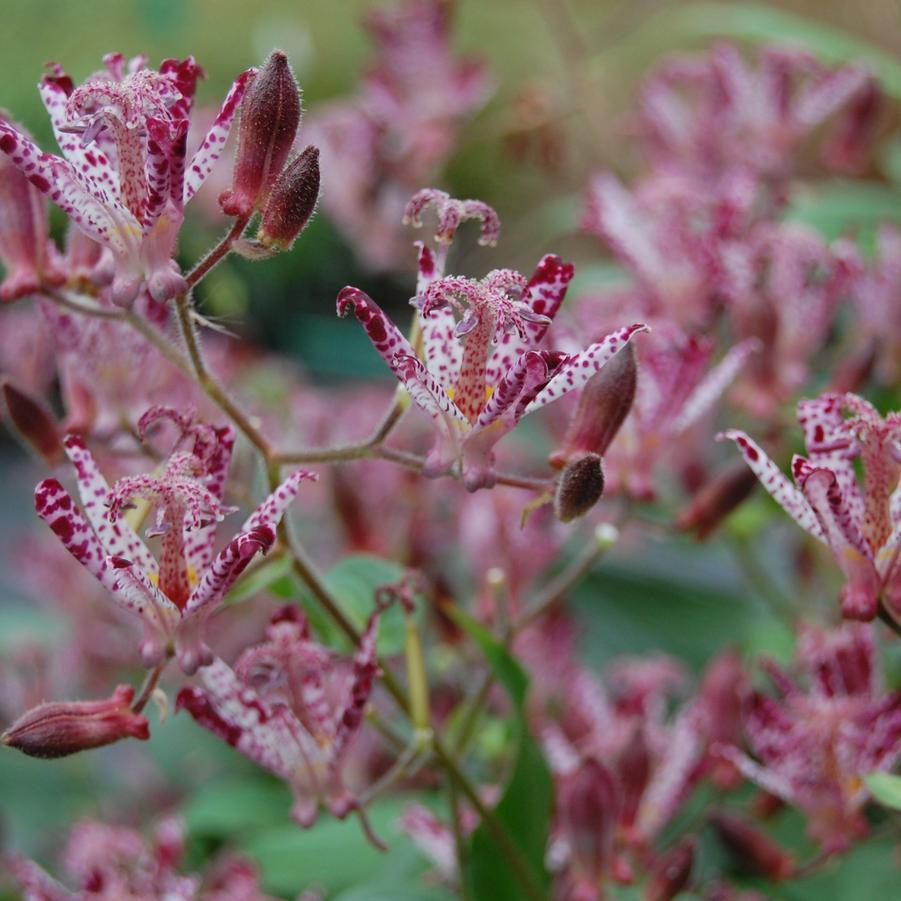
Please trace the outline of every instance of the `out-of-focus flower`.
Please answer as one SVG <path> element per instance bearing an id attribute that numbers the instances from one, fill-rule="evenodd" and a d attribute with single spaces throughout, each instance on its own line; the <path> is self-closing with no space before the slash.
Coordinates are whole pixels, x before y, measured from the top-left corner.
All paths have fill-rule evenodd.
<path id="1" fill-rule="evenodd" d="M 91 820 L 79 821 L 70 831 L 62 857 L 62 866 L 75 890 L 70 890 L 47 874 L 38 864 L 24 857 L 14 856 L 6 859 L 8 870 L 28 898 L 34 901 L 79 901 L 87 898 L 108 901 L 228 901 L 274 901 L 259 887 L 259 877 L 253 864 L 244 858 L 228 855 L 215 858 L 207 873 L 183 875 L 179 870 L 185 855 L 185 834 L 183 824 L 174 817 L 159 822 L 149 841 L 134 829 Z"/>
<path id="2" fill-rule="evenodd" d="M 143 286 L 156 301 L 164 301 L 187 289 L 173 256 L 186 202 L 195 194 L 221 152 L 240 100 L 254 71 L 243 72 L 234 83 L 214 123 L 192 159 L 187 161 L 185 148 L 196 82 L 203 72 L 193 59 L 162 61 L 159 71 L 147 68 L 144 57 L 136 57 L 127 64 L 121 54 L 109 54 L 104 60 L 106 68 L 76 87 L 60 66 L 54 64 L 39 86 L 63 157 L 42 152 L 23 131 L 0 119 L 0 150 L 26 174 L 31 184 L 57 204 L 84 233 L 112 251 L 116 266 L 111 295 L 116 304 L 132 304 Z"/>
<path id="3" fill-rule="evenodd" d="M 36 486 L 35 503 L 38 515 L 48 524 L 69 552 L 105 586 L 119 605 L 139 615 L 145 623 L 141 654 L 144 665 L 153 666 L 173 650 L 183 670 L 190 673 L 212 661 L 212 654 L 200 638 L 204 622 L 257 553 L 267 553 L 274 542 L 276 526 L 308 473 L 299 469 L 265 500 L 220 553 L 214 556 L 216 525 L 230 510 L 221 503 L 234 439 L 232 428 L 217 429 L 195 425 L 170 411 L 150 410 L 140 424 L 141 432 L 160 416 L 172 416 L 182 428 L 185 439 L 194 443 L 190 451 L 174 451 L 160 474 L 125 477 L 109 488 L 83 441 L 73 433 L 64 440 L 66 451 L 75 466 L 83 507 L 83 513 L 57 479 L 48 479 Z M 159 563 L 133 528 L 127 514 L 138 502 L 157 509 L 155 526 L 147 535 L 162 537 Z"/>
<path id="4" fill-rule="evenodd" d="M 856 337 L 866 344 L 875 344 L 877 378 L 886 385 L 895 384 L 901 367 L 901 307 L 898 302 L 901 292 L 901 230 L 897 226 L 885 224 L 878 230 L 875 257 L 866 264 L 861 263 L 851 281 L 849 293 L 859 321 Z"/>
<path id="5" fill-rule="evenodd" d="M 757 339 L 759 351 L 749 362 L 736 388 L 735 398 L 755 415 L 768 417 L 787 399 L 807 383 L 813 361 L 826 342 L 840 301 L 851 290 L 858 264 L 846 241 L 838 242 L 830 248 L 816 233 L 796 225 L 772 224 L 758 227 L 749 243 L 754 282 L 744 290 L 732 291 L 728 305 L 730 323 L 737 339 Z"/>
<path id="6" fill-rule="evenodd" d="M 311 116 L 308 132 L 313 143 L 321 147 L 323 170 L 323 205 L 326 213 L 371 266 L 384 269 L 401 264 L 405 256 L 399 221 L 408 196 L 421 185 L 433 181 L 451 153 L 462 124 L 489 98 L 491 88 L 482 63 L 455 57 L 450 46 L 452 4 L 442 0 L 404 0 L 393 7 L 372 13 L 367 24 L 379 50 L 376 62 L 364 78 L 357 98 L 327 106 Z"/>
<path id="7" fill-rule="evenodd" d="M 737 865 L 743 870 L 755 875 L 762 875 L 777 882 L 790 877 L 796 869 L 796 863 L 793 857 L 760 829 L 737 815 L 721 811 L 711 816 L 711 821 L 720 839 L 734 858 Z"/>
<path id="8" fill-rule="evenodd" d="M 50 466 L 55 465 L 62 456 L 61 438 L 57 424 L 50 412 L 38 401 L 6 379 L 0 381 L 0 389 L 2 393 L 5 410 L 10 421 L 21 438 Z"/>
<path id="9" fill-rule="evenodd" d="M 841 110 L 858 119 L 861 112 L 853 105 L 871 89 L 871 78 L 864 67 L 852 64 L 830 69 L 802 50 L 772 46 L 761 50 L 756 70 L 749 67 L 735 46 L 720 43 L 704 56 L 675 58 L 649 77 L 643 86 L 637 126 L 652 164 L 661 169 L 687 172 L 702 181 L 732 170 L 745 169 L 777 185 L 794 170 L 799 147 L 820 126 Z"/>
<path id="10" fill-rule="evenodd" d="M 308 623 L 297 607 L 288 606 L 274 616 L 265 643 L 245 650 L 232 669 L 219 658 L 198 673 L 203 687 L 187 686 L 178 693 L 177 709 L 186 709 L 198 723 L 261 766 L 288 782 L 294 794 L 293 819 L 306 828 L 315 822 L 321 802 L 338 818 L 343 818 L 358 807 L 356 799 L 343 782 L 342 767 L 360 729 L 378 668 L 376 646 L 379 610 L 372 614 L 360 641 L 349 680 L 341 661 L 336 661 L 328 650 L 311 639 Z"/>
<path id="11" fill-rule="evenodd" d="M 798 664 L 809 680 L 805 689 L 772 663 L 768 668 L 779 694 L 774 698 L 755 691 L 749 698 L 745 716 L 745 730 L 756 760 L 730 746 L 720 750 L 745 776 L 770 793 L 799 808 L 807 817 L 810 834 L 828 852 L 842 851 L 867 828 L 860 811 L 870 797 L 862 777 L 870 772 L 889 770 L 901 754 L 901 694 L 880 691 L 877 656 L 871 625 L 848 623 L 831 633 L 811 630 L 799 642 Z"/>
<path id="12" fill-rule="evenodd" d="M 526 415 L 585 385 L 644 325 L 640 323 L 621 328 L 575 355 L 540 349 L 546 332 L 564 298 L 574 270 L 557 255 L 545 255 L 529 280 L 511 270 L 495 270 L 479 281 L 454 276 L 431 279 L 414 301 L 420 313 L 422 356 L 368 295 L 355 287 L 344 288 L 337 299 L 339 316 L 353 311 L 375 347 L 414 400 L 437 423 L 439 438 L 426 460 L 424 474 L 433 477 L 449 473 L 458 465 L 468 491 L 494 485 L 494 445 Z M 420 251 L 420 271 L 424 264 Z"/>
<path id="13" fill-rule="evenodd" d="M 38 189 L 11 159 L 6 153 L 0 156 L 0 259 L 6 268 L 6 274 L 0 286 L 0 300 L 8 302 L 38 292 L 43 285 L 60 285 L 64 280 L 58 252 L 50 238 L 46 202 Z M 0 124 L 26 135 L 26 131 L 20 126 L 13 124 L 0 112 Z M 0 146 L 6 138 L 0 136 Z"/>
<path id="14" fill-rule="evenodd" d="M 901 613 L 901 568 L 898 563 L 901 519 L 897 497 L 901 460 L 901 413 L 890 413 L 884 420 L 870 403 L 855 394 L 826 394 L 817 399 L 800 401 L 797 416 L 803 429 L 808 457 L 797 455 L 792 460 L 793 485 L 755 442 L 742 431 L 729 430 L 721 436 L 735 441 L 741 453 L 766 490 L 804 530 L 829 546 L 847 581 L 841 592 L 842 614 L 849 619 L 870 620 L 877 614 L 880 596 L 895 614 Z M 854 462 L 859 456 L 866 477 L 862 485 L 858 483 Z"/>
<path id="15" fill-rule="evenodd" d="M 129 706 L 135 691 L 130 685 L 119 685 L 109 699 L 98 701 L 73 701 L 47 702 L 22 714 L 0 737 L 0 743 L 16 749 L 29 756 L 41 758 L 57 758 L 108 745 L 126 738 L 149 739 L 149 724 L 145 717 L 132 711 Z"/>

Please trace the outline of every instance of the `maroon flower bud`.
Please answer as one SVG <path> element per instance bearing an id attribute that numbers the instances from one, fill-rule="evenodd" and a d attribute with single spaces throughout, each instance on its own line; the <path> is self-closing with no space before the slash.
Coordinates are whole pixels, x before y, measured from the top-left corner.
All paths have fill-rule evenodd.
<path id="1" fill-rule="evenodd" d="M 62 285 L 63 277 L 58 265 L 58 255 L 49 238 L 47 206 L 43 195 L 13 161 L 8 152 L 1 152 L 0 157 L 0 259 L 6 267 L 6 276 L 0 284 L 0 300 L 7 302 L 38 292 L 42 284 Z M 10 136 L 5 135 L 0 141 L 11 142 Z M 0 120 L 10 121 L 0 113 Z M 2 150 L 9 150 L 4 143 Z"/>
<path id="2" fill-rule="evenodd" d="M 642 901 L 670 901 L 685 889 L 690 879 L 697 846 L 697 841 L 694 836 L 689 836 L 681 841 L 659 858 L 653 867 L 642 895 Z"/>
<path id="3" fill-rule="evenodd" d="M 604 481 L 601 457 L 595 453 L 589 453 L 568 463 L 558 481 L 554 504 L 555 515 L 561 522 L 569 522 L 586 514 L 597 502 L 603 493 Z"/>
<path id="4" fill-rule="evenodd" d="M 286 56 L 282 51 L 275 50 L 257 74 L 245 95 L 241 106 L 239 147 L 236 155 L 232 189 L 220 195 L 220 205 L 228 216 L 246 217 L 265 208 L 271 189 L 283 168 L 294 141 L 301 118 L 300 92 Z"/>
<path id="5" fill-rule="evenodd" d="M 676 524 L 679 529 L 692 532 L 700 541 L 705 538 L 752 493 L 758 483 L 756 477 L 743 461 L 739 459 L 731 462 L 714 474 L 700 490 L 692 501 L 678 515 Z"/>
<path id="6" fill-rule="evenodd" d="M 24 442 L 34 449 L 48 465 L 54 465 L 61 459 L 63 452 L 61 437 L 55 420 L 42 404 L 17 388 L 11 382 L 4 380 L 2 384 L 3 399 L 9 420 Z"/>
<path id="7" fill-rule="evenodd" d="M 295 160 L 286 167 L 273 188 L 262 218 L 257 240 L 264 248 L 282 251 L 289 249 L 312 215 L 318 198 L 320 185 L 319 152 L 318 147 L 308 146 Z"/>
<path id="8" fill-rule="evenodd" d="M 711 821 L 720 839 L 733 856 L 742 869 L 755 875 L 761 875 L 776 881 L 785 880 L 795 873 L 795 862 L 792 856 L 786 852 L 764 832 L 737 816 L 723 812 L 711 816 Z"/>
<path id="9" fill-rule="evenodd" d="M 109 699 L 95 701 L 47 702 L 21 715 L 0 738 L 0 742 L 21 751 L 26 755 L 41 758 L 56 758 L 107 745 L 124 738 L 149 739 L 149 723 L 145 717 L 132 711 L 129 706 L 135 692 L 131 685 L 119 685 Z"/>
<path id="10" fill-rule="evenodd" d="M 607 362 L 599 372 L 591 378 L 583 390 L 563 443 L 562 447 L 551 455 L 550 464 L 556 468 L 563 468 L 569 462 L 587 453 L 604 454 L 623 423 L 634 401 L 637 381 L 637 363 L 633 346 L 628 344 Z"/>

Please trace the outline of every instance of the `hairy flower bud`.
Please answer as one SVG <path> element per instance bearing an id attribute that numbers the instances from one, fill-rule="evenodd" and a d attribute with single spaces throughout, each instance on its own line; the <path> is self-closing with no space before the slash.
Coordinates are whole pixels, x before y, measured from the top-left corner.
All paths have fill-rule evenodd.
<path id="1" fill-rule="evenodd" d="M 57 254 L 49 239 L 47 206 L 42 194 L 13 161 L 7 152 L 7 145 L 16 143 L 5 133 L 0 140 L 4 145 L 0 154 L 0 259 L 6 268 L 6 276 L 0 284 L 0 300 L 7 302 L 35 293 L 45 283 L 60 285 L 63 279 L 56 260 Z M 0 122 L 7 122 L 7 118 L 0 113 Z"/>
<path id="2" fill-rule="evenodd" d="M 61 437 L 55 420 L 43 405 L 26 393 L 21 390 L 5 379 L 2 383 L 3 400 L 9 420 L 24 442 L 34 449 L 48 465 L 54 465 L 61 459 L 63 452 Z"/>
<path id="3" fill-rule="evenodd" d="M 95 701 L 47 702 L 21 715 L 0 738 L 0 742 L 33 757 L 44 758 L 56 758 L 107 745 L 124 738 L 149 739 L 149 724 L 145 717 L 132 711 L 129 706 L 135 692 L 131 685 L 119 685 L 109 699 Z"/>
<path id="4" fill-rule="evenodd" d="M 285 168 L 273 188 L 262 218 L 257 240 L 263 247 L 282 251 L 290 248 L 313 214 L 318 197 L 320 184 L 319 151 L 317 147 L 309 146 Z"/>
<path id="5" fill-rule="evenodd" d="M 223 193 L 220 198 L 220 205 L 227 215 L 245 217 L 265 209 L 271 191 L 284 166 L 294 141 L 301 118 L 300 93 L 286 56 L 282 51 L 275 50 L 257 74 L 247 92 L 241 105 L 239 147 L 236 155 L 232 189 Z"/>
<path id="6" fill-rule="evenodd" d="M 693 499 L 678 515 L 676 525 L 680 530 L 692 532 L 698 540 L 703 540 L 752 493 L 757 483 L 756 475 L 739 459 L 722 468 L 702 486 Z"/>
<path id="7" fill-rule="evenodd" d="M 775 881 L 783 880 L 792 876 L 795 871 L 795 862 L 792 856 L 786 852 L 764 832 L 737 816 L 724 812 L 713 814 L 711 821 L 720 839 L 743 869 L 751 874 L 764 876 Z"/>
<path id="8" fill-rule="evenodd" d="M 685 889 L 690 879 L 698 842 L 694 836 L 688 836 L 660 857 L 652 869 L 642 895 L 642 901 L 670 901 Z"/>
<path id="9" fill-rule="evenodd" d="M 596 453 L 588 453 L 583 456 L 568 463 L 558 481 L 554 504 L 555 515 L 561 522 L 569 522 L 586 514 L 597 502 L 603 493 L 604 481 L 601 457 Z"/>
<path id="10" fill-rule="evenodd" d="M 637 362 L 632 344 L 628 344 L 612 357 L 597 374 L 592 377 L 582 391 L 576 411 L 571 421 L 561 449 L 554 452 L 550 458 L 550 464 L 556 468 L 564 468 L 570 461 L 587 453 L 603 455 L 616 435 L 632 406 L 635 396 L 637 380 Z"/>

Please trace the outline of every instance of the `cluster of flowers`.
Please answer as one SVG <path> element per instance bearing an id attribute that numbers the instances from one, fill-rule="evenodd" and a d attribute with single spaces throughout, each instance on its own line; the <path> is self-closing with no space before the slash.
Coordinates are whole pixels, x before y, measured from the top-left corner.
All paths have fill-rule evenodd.
<path id="1" fill-rule="evenodd" d="M 401 266 L 400 221 L 424 232 L 408 257 L 417 266 L 409 330 L 402 329 L 363 289 L 347 286 L 337 297 L 338 316 L 353 315 L 399 384 L 394 393 L 316 389 L 282 362 L 240 351 L 216 335 L 202 348 L 190 291 L 229 252 L 256 260 L 289 250 L 312 215 L 319 195 L 319 149 L 297 149 L 301 95 L 282 52 L 238 77 L 205 137 L 190 136 L 198 64 L 113 56 L 79 87 L 54 63 L 39 86 L 62 156 L 45 153 L 11 119 L 0 117 L 0 257 L 6 267 L 0 361 L 6 419 L 47 466 L 60 469 L 35 490 L 36 514 L 84 573 L 36 537 L 23 542 L 30 592 L 72 619 L 69 634 L 57 648 L 26 645 L 0 660 L 0 743 L 34 757 L 54 758 L 150 735 L 149 702 L 168 707 L 160 682 L 173 660 L 180 670 L 173 707 L 291 788 L 295 823 L 311 828 L 323 808 L 339 819 L 355 814 L 376 844 L 365 810 L 376 793 L 392 785 L 431 786 L 439 770 L 468 789 L 452 826 L 424 805 L 409 806 L 401 824 L 449 886 L 462 883 L 468 836 L 492 815 L 504 769 L 489 765 L 478 785 L 443 740 L 463 719 L 510 714 L 489 680 L 471 690 L 471 656 L 427 667 L 415 608 L 424 606 L 430 630 L 452 650 L 464 639 L 449 611 L 465 605 L 520 660 L 532 679 L 524 717 L 549 764 L 554 793 L 545 861 L 555 898 L 600 901 L 609 885 L 641 884 L 648 901 L 668 901 L 692 883 L 700 826 L 681 816 L 704 784 L 729 803 L 701 814 L 736 860 L 703 889 L 709 899 L 739 898 L 729 878 L 743 868 L 775 882 L 795 877 L 804 865 L 770 838 L 762 821 L 783 804 L 799 810 L 824 860 L 842 853 L 868 832 L 866 775 L 892 769 L 901 755 L 901 693 L 889 689 L 879 666 L 878 617 L 901 633 L 901 413 L 883 416 L 855 390 L 896 378 L 898 333 L 890 324 L 901 285 L 899 233 L 884 227 L 870 261 L 847 238 L 830 243 L 784 218 L 795 189 L 800 150 L 828 119 L 835 127 L 821 154 L 830 166 L 851 172 L 866 161 L 881 98 L 874 80 L 859 66 L 828 68 L 798 50 L 766 49 L 754 71 L 732 46 L 667 64 L 644 85 L 636 126 L 651 168 L 631 190 L 607 173 L 591 180 L 584 226 L 604 240 L 632 277 L 631 285 L 579 297 L 568 315 L 564 303 L 575 266 L 550 252 L 527 274 L 502 268 L 475 279 L 448 270 L 451 246 L 476 222 L 480 246 L 497 244 L 501 222 L 491 205 L 424 187 L 450 155 L 462 121 L 486 101 L 491 87 L 483 66 L 452 54 L 446 2 L 413 0 L 370 20 L 381 53 L 355 99 L 318 113 L 306 130 L 322 149 L 325 211 L 376 267 Z M 704 538 L 760 483 L 805 531 L 828 546 L 844 579 L 839 627 L 798 626 L 794 667 L 761 661 L 775 692 L 754 689 L 751 667 L 734 648 L 714 658 L 693 690 L 680 662 L 665 656 L 614 659 L 601 675 L 579 662 L 575 625 L 559 602 L 616 537 L 598 499 L 618 493 L 624 513 L 657 497 L 662 466 L 694 497 L 676 522 Z M 63 856 L 71 892 L 22 855 L 6 855 L 9 872 L 29 898 L 264 898 L 252 865 L 236 856 L 216 858 L 207 876 L 181 875 L 183 829 L 165 818 L 150 841 L 131 829 L 86 822 L 75 825 Z M 828 392 L 797 405 L 808 456 L 794 456 L 790 479 L 744 431 L 726 430 L 742 457 L 710 475 L 714 408 L 727 390 L 781 454 L 780 414 L 828 363 L 840 359 Z M 232 227 L 208 255 L 184 272 L 175 259 L 185 208 L 221 157 L 234 120 L 240 123 L 230 187 L 218 200 Z M 310 560 L 362 552 L 403 562 L 409 575 L 373 591 L 365 615 L 354 621 Z M 512 474 L 499 463 L 498 443 L 539 410 L 547 461 L 541 476 Z M 280 561 L 304 584 L 318 616 L 296 603 L 228 603 L 268 586 L 254 577 Z M 385 652 L 378 635 L 388 606 L 398 607 L 406 628 L 402 662 Z M 586 559 L 547 582 L 583 517 L 592 531 Z M 249 502 L 261 456 L 268 495 L 225 540 L 218 525 Z M 271 368 L 287 389 L 276 399 L 255 397 L 244 373 Z M 138 662 L 148 671 L 139 690 L 124 682 L 101 700 L 46 700 L 78 692 L 97 698 Z M 287 513 L 303 485 L 317 528 L 310 536 Z M 47 198 L 70 218 L 64 251 L 49 236 Z M 318 622 L 326 614 L 354 645 L 352 654 L 330 647 Z M 390 723 L 390 695 L 413 724 L 409 748 Z M 508 460 L 532 468 L 535 454 L 510 440 Z M 853 335 L 835 332 L 843 306 L 858 314 Z M 372 437 L 353 445 L 346 425 L 372 424 Z M 747 782 L 760 788 L 751 804 L 729 796 Z M 525 513 L 508 488 L 534 492 Z M 323 474 L 284 466 L 337 462 Z M 73 473 L 80 502 L 62 485 Z"/>

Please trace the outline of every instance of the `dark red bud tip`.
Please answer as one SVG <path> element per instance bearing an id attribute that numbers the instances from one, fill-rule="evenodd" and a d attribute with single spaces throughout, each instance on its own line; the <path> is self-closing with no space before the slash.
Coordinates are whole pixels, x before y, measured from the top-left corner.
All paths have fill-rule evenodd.
<path id="1" fill-rule="evenodd" d="M 29 756 L 48 759 L 63 757 L 85 750 L 101 747 L 126 738 L 149 739 L 149 724 L 147 718 L 129 709 L 135 691 L 128 685 L 119 685 L 109 699 L 94 701 L 50 702 L 39 705 L 22 715 L 0 738 L 0 743 L 10 746 Z"/>
<path id="2" fill-rule="evenodd" d="M 54 465 L 64 456 L 60 433 L 55 420 L 42 404 L 20 390 L 7 380 L 2 383 L 2 390 L 5 407 L 10 421 L 24 442 L 37 452 L 48 465 Z"/>
<path id="3" fill-rule="evenodd" d="M 569 522 L 586 514 L 597 502 L 603 493 L 604 481 L 601 457 L 595 453 L 588 453 L 568 464 L 559 479 L 554 502 L 555 515 L 561 522 Z"/>
<path id="4" fill-rule="evenodd" d="M 794 858 L 760 829 L 739 817 L 728 813 L 723 812 L 712 815 L 711 821 L 720 839 L 742 870 L 755 875 L 761 875 L 776 881 L 787 879 L 794 874 L 796 867 Z"/>
<path id="5" fill-rule="evenodd" d="M 697 846 L 697 841 L 692 835 L 681 841 L 675 846 L 660 857 L 652 869 L 650 876 L 642 895 L 642 901 L 671 901 L 686 888 L 690 880 Z"/>
<path id="6" fill-rule="evenodd" d="M 301 113 L 300 92 L 284 51 L 275 50 L 256 75 L 246 93 L 241 106 L 239 147 L 236 155 L 232 189 L 220 195 L 220 205 L 227 215 L 243 217 L 265 208 L 271 190 L 283 168 L 290 152 L 300 123 Z"/>
<path id="7" fill-rule="evenodd" d="M 678 515 L 676 525 L 680 530 L 693 532 L 699 540 L 703 540 L 754 491 L 758 483 L 757 478 L 741 458 L 731 462 L 716 473 L 701 488 L 690 503 Z"/>
<path id="8" fill-rule="evenodd" d="M 259 243 L 265 247 L 288 251 L 314 212 L 320 189 L 319 149 L 309 145 L 297 158 L 286 167 L 273 188 L 265 210 L 257 237 Z"/>
<path id="9" fill-rule="evenodd" d="M 556 468 L 563 468 L 570 461 L 588 452 L 603 455 L 621 427 L 632 406 L 636 392 L 638 367 L 634 348 L 631 342 L 612 357 L 589 381 L 582 392 L 561 449 L 551 455 L 550 464 Z"/>

